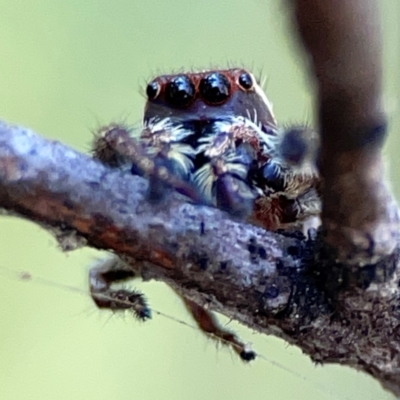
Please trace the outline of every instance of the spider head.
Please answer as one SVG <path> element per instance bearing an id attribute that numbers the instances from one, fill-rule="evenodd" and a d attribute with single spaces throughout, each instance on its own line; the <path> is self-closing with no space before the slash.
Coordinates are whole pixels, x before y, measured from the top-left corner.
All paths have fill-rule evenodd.
<path id="1" fill-rule="evenodd" d="M 184 73 L 172 75 L 161 75 L 150 81 L 146 88 L 147 102 L 145 107 L 144 120 L 145 124 L 153 118 L 168 118 L 177 123 L 192 121 L 199 121 L 205 123 L 229 116 L 242 116 L 250 119 L 266 129 L 277 126 L 272 111 L 272 107 L 270 102 L 252 74 L 244 69 L 229 69 L 227 70 L 214 70 L 191 73 Z"/>

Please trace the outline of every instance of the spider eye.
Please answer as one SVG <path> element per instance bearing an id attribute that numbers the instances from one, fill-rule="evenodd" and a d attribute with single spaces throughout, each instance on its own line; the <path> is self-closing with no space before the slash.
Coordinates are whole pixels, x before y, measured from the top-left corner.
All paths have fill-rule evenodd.
<path id="1" fill-rule="evenodd" d="M 249 73 L 245 72 L 241 74 L 238 80 L 239 85 L 244 89 L 246 90 L 250 90 L 253 86 L 253 79 L 251 75 Z"/>
<path id="2" fill-rule="evenodd" d="M 160 92 L 161 88 L 160 84 L 156 81 L 153 81 L 149 83 L 146 88 L 146 93 L 147 97 L 149 100 L 153 100 L 156 99 Z"/>
<path id="3" fill-rule="evenodd" d="M 195 89 L 194 85 L 190 79 L 185 75 L 179 75 L 174 78 L 167 84 L 166 89 L 166 99 L 170 105 L 177 107 L 186 107 L 194 99 L 195 93 Z"/>
<path id="4" fill-rule="evenodd" d="M 284 173 L 279 165 L 272 161 L 269 161 L 262 169 L 262 174 L 265 184 L 272 189 L 277 192 L 283 192 L 286 188 L 285 182 Z"/>
<path id="5" fill-rule="evenodd" d="M 225 101 L 229 97 L 230 93 L 230 83 L 227 77 L 220 73 L 215 72 L 205 77 L 201 80 L 200 87 L 200 92 L 204 100 L 212 104 L 219 104 Z"/>

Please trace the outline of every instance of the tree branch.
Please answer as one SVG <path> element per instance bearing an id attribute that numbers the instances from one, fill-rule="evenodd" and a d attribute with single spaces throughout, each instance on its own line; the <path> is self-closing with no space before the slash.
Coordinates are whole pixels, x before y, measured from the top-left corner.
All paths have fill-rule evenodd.
<path id="1" fill-rule="evenodd" d="M 99 248 L 113 250 L 118 254 L 129 258 L 132 266 L 146 279 L 155 279 L 164 281 L 195 301 L 235 319 L 261 332 L 275 334 L 300 347 L 317 362 L 338 362 L 358 368 L 370 373 L 396 393 L 400 393 L 400 363 L 398 339 L 400 332 L 398 298 L 398 251 L 386 256 L 379 263 L 359 269 L 358 274 L 349 274 L 343 264 L 336 263 L 332 255 L 323 249 L 323 242 L 319 236 L 305 238 L 298 234 L 288 235 L 275 234 L 253 226 L 233 221 L 219 210 L 187 203 L 178 195 L 172 192 L 162 203 L 153 205 L 146 200 L 147 182 L 141 178 L 125 174 L 107 167 L 56 142 L 49 142 L 39 137 L 29 130 L 0 123 L 0 206 L 43 224 L 66 230 L 75 230 L 86 239 L 89 245 Z"/>

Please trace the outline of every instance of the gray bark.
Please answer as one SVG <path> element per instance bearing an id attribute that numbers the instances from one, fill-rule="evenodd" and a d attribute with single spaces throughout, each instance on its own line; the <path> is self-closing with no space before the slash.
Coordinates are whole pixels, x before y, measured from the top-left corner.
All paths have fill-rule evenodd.
<path id="1" fill-rule="evenodd" d="M 385 255 L 379 253 L 379 261 L 362 266 L 337 262 L 337 250 L 326 245 L 324 231 L 317 232 L 311 231 L 307 238 L 298 233 L 290 234 L 277 234 L 233 220 L 220 210 L 187 203 L 182 197 L 172 192 L 160 204 L 149 204 L 146 198 L 147 181 L 140 178 L 111 169 L 57 142 L 48 142 L 29 130 L 0 123 L 0 206 L 12 212 L 65 232 L 77 232 L 93 247 L 110 250 L 129 259 L 133 268 L 145 278 L 164 281 L 198 303 L 233 318 L 258 331 L 279 336 L 291 343 L 297 345 L 319 363 L 334 362 L 351 366 L 369 373 L 378 379 L 384 387 L 400 395 L 400 326 L 398 248 Z M 370 255 L 376 258 L 372 248 Z"/>

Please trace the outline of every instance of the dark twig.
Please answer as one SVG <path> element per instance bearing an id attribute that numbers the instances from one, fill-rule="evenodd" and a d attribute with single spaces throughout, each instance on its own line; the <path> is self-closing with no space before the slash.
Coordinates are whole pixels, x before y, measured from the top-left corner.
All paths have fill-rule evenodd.
<path id="1" fill-rule="evenodd" d="M 338 252 L 338 257 L 350 264 L 359 265 L 376 261 L 382 256 L 392 253 L 398 242 L 399 222 L 397 207 L 384 182 L 381 148 L 386 132 L 386 121 L 382 107 L 382 82 L 381 41 L 378 2 L 374 0 L 321 1 L 317 0 L 296 0 L 296 16 L 301 37 L 312 58 L 313 72 L 317 79 L 317 86 L 322 144 L 319 161 L 320 171 L 323 178 L 323 222 L 326 229 L 326 239 Z"/>

